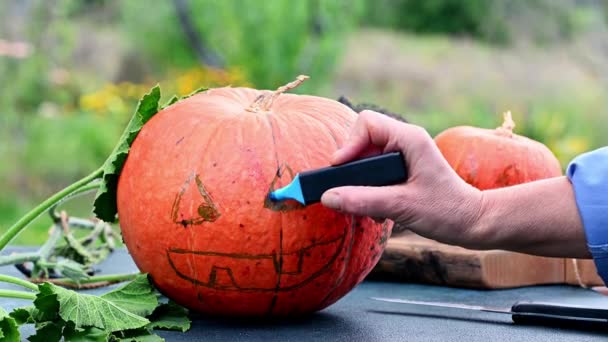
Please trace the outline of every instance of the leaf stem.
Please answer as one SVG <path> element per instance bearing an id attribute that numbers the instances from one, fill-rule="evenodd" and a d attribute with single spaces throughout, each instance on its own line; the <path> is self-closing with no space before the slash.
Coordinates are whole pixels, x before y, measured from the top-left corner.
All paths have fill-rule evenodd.
<path id="1" fill-rule="evenodd" d="M 28 281 L 15 277 L 2 274 L 0 274 L 0 282 L 2 282 L 11 283 L 34 291 L 38 291 L 38 286 Z"/>
<path id="2" fill-rule="evenodd" d="M 49 214 L 54 222 L 60 222 L 60 215 L 57 211 L 57 207 L 62 203 L 71 199 L 79 196 L 91 190 L 99 189 L 100 183 L 93 181 L 81 187 L 76 190 L 55 203 L 49 209 Z"/>
<path id="3" fill-rule="evenodd" d="M 8 265 L 21 264 L 27 262 L 33 262 L 39 260 L 40 256 L 38 252 L 32 252 L 28 253 L 22 253 L 3 256 L 0 256 L 0 266 Z"/>
<path id="4" fill-rule="evenodd" d="M 22 291 L 0 289 L 0 297 L 5 298 L 15 298 L 22 299 L 33 300 L 37 299 L 35 294 Z"/>
<path id="5" fill-rule="evenodd" d="M 0 251 L 4 249 L 8 243 L 10 243 L 17 234 L 30 223 L 45 211 L 65 198 L 84 188 L 93 180 L 102 176 L 103 174 L 103 169 L 99 168 L 94 172 L 70 185 L 50 197 L 29 212 L 20 219 L 3 234 L 0 238 Z"/>
<path id="6" fill-rule="evenodd" d="M 57 223 L 52 225 L 51 232 L 49 238 L 41 247 L 38 252 L 40 259 L 45 260 L 49 257 L 53 249 L 56 245 L 61 237 L 62 232 Z"/>
<path id="7" fill-rule="evenodd" d="M 92 181 L 80 187 L 75 190 L 76 191 L 71 192 L 67 195 L 55 203 L 55 206 L 65 201 L 81 195 L 92 190 L 94 190 L 98 189 L 101 183 L 99 182 L 94 182 Z M 99 179 L 103 174 L 103 172 L 101 172 L 98 176 Z M 96 178 L 92 179 L 96 181 Z M 102 170 L 100 168 L 98 171 Z"/>
<path id="8" fill-rule="evenodd" d="M 92 276 L 85 279 L 80 280 L 81 285 L 82 284 L 100 282 L 104 281 L 109 282 L 119 282 L 131 280 L 135 279 L 135 278 L 142 273 L 130 273 L 126 274 L 116 274 L 97 276 Z M 59 281 L 67 283 L 72 283 L 76 284 L 77 283 L 68 278 L 58 278 L 54 281 Z"/>
<path id="9" fill-rule="evenodd" d="M 73 192 L 72 192 L 65 198 L 70 198 L 84 193 L 99 188 L 100 183 L 98 182 L 94 182 L 96 183 L 89 183 L 79 188 Z M 97 172 L 99 172 L 98 177 L 100 177 L 103 173 L 100 168 Z"/>
<path id="10" fill-rule="evenodd" d="M 68 278 L 38 279 L 30 279 L 35 283 L 41 283 L 46 282 L 68 288 L 79 289 L 91 289 L 95 288 L 108 286 L 113 284 L 131 280 L 135 279 L 135 278 L 142 273 L 134 273 L 130 274 L 119 274 L 99 276 L 94 276 L 82 279 L 80 279 L 78 283 L 73 280 Z"/>

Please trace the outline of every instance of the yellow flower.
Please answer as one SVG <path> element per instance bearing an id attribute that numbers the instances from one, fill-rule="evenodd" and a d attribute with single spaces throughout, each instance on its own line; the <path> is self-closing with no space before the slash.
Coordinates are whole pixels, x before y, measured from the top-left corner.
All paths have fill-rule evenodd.
<path id="1" fill-rule="evenodd" d="M 176 75 L 175 73 L 170 73 L 166 80 L 159 82 L 163 84 L 163 94 L 175 94 L 179 96 L 187 95 L 202 87 L 208 88 L 226 86 L 250 86 L 241 70 L 236 68 L 227 70 L 211 68 L 202 66 L 189 69 Z M 129 112 L 131 106 L 137 102 L 154 84 L 142 84 L 127 82 L 122 82 L 118 84 L 106 84 L 97 91 L 81 96 L 79 100 L 79 105 L 82 110 L 94 112 L 100 114 L 108 112 L 114 113 L 121 112 Z"/>
<path id="2" fill-rule="evenodd" d="M 579 136 L 568 136 L 563 139 L 559 139 L 550 141 L 547 145 L 550 150 L 554 153 L 562 165 L 565 165 L 578 155 L 588 151 L 591 147 L 590 142 L 587 138 Z"/>
<path id="3" fill-rule="evenodd" d="M 582 137 L 578 136 L 580 137 L 570 137 L 566 138 L 563 142 L 564 149 L 572 153 L 576 154 L 580 154 L 587 151 L 588 150 L 590 145 L 589 142 L 586 138 Z"/>

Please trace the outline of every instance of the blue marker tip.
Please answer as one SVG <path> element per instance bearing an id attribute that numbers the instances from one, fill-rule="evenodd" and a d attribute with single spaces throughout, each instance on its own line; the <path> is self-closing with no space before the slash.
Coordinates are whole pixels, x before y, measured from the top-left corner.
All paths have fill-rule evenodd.
<path id="1" fill-rule="evenodd" d="M 279 201 L 279 200 L 276 194 L 276 191 L 272 191 L 274 192 L 270 192 L 269 196 L 270 200 L 275 201 Z"/>
<path id="2" fill-rule="evenodd" d="M 283 201 L 289 199 L 295 200 L 302 204 L 305 204 L 305 202 L 300 183 L 299 176 L 300 175 L 296 175 L 290 184 L 282 188 L 277 189 L 269 194 L 270 199 L 275 202 L 279 201 Z"/>

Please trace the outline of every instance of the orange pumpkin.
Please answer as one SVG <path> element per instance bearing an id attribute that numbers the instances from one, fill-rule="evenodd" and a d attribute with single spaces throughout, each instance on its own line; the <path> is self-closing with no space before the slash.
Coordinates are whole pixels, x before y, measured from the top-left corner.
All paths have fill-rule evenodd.
<path id="1" fill-rule="evenodd" d="M 379 224 L 369 218 L 357 218 L 328 209 L 319 204 L 303 207 L 294 202 L 272 203 L 267 199 L 270 190 L 288 184 L 296 172 L 329 165 L 331 154 L 345 142 L 357 114 L 342 104 L 326 98 L 282 93 L 304 81 L 304 76 L 274 92 L 230 87 L 211 89 L 176 103 L 157 113 L 143 128 L 134 141 L 119 179 L 117 199 L 119 218 L 125 244 L 139 269 L 150 274 L 152 280 L 161 292 L 181 305 L 200 312 L 216 315 L 247 316 L 304 314 L 322 309 L 337 301 L 363 280 L 379 259 L 392 228 L 392 223 Z"/>
<path id="2" fill-rule="evenodd" d="M 502 126 L 495 129 L 486 129 L 477 127 L 465 126 L 452 127 L 442 132 L 435 137 L 435 142 L 445 158 L 455 171 L 468 183 L 481 190 L 509 186 L 546 178 L 556 177 L 562 175 L 562 169 L 560 163 L 554 155 L 546 146 L 539 142 L 513 133 L 514 123 L 511 117 L 511 113 L 504 113 L 504 122 Z"/>

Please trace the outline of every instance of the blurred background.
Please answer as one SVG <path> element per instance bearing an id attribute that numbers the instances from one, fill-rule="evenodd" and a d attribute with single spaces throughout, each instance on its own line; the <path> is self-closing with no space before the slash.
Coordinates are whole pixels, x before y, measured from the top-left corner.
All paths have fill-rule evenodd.
<path id="1" fill-rule="evenodd" d="M 97 168 L 110 152 L 135 108 L 138 99 L 158 82 L 166 99 L 173 94 L 185 95 L 198 88 L 231 85 L 273 89 L 294 79 L 299 73 L 312 76 L 297 92 L 335 98 L 345 96 L 353 103 L 372 103 L 425 127 L 433 135 L 453 125 L 470 125 L 491 128 L 501 125 L 503 111 L 512 110 L 517 125 L 514 131 L 545 143 L 558 157 L 564 168 L 575 155 L 608 144 L 608 0 L 279 0 L 178 0 L 132 1 L 104 0 L 4 0 L 0 2 L 0 231 L 5 229 L 41 200 Z M 17 238 L 16 244 L 37 244 L 47 240 L 48 218 L 40 219 Z M 91 200 L 72 201 L 69 213 L 90 214 Z"/>

